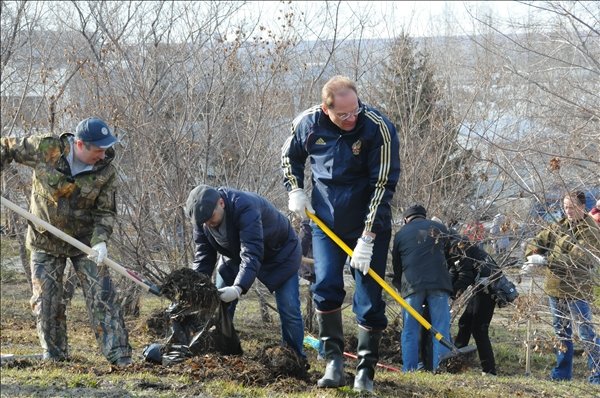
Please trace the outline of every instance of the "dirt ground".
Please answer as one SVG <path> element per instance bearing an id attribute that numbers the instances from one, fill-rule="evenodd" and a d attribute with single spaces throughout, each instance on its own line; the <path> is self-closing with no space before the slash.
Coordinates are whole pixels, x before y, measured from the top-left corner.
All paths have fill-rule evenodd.
<path id="1" fill-rule="evenodd" d="M 222 355 L 217 352 L 206 352 L 167 366 L 146 362 L 142 355 L 144 347 L 153 342 L 162 341 L 168 332 L 168 321 L 164 316 L 164 310 L 172 303 L 167 299 L 148 296 L 143 298 L 140 317 L 126 320 L 134 353 L 134 365 L 124 369 L 111 367 L 98 352 L 88 322 L 82 295 L 78 291 L 68 311 L 68 327 L 71 361 L 61 363 L 46 363 L 36 359 L 25 358 L 2 363 L 0 397 L 142 397 L 304 396 L 334 397 L 339 396 L 357 396 L 351 391 L 356 363 L 351 357 L 346 357 L 347 388 L 328 390 L 318 390 L 315 386 L 324 369 L 324 362 L 317 359 L 315 350 L 306 348 L 310 368 L 306 370 L 290 351 L 281 347 L 277 314 L 271 311 L 271 321 L 266 323 L 261 319 L 256 295 L 250 294 L 239 303 L 235 324 L 243 349 L 243 355 Z M 458 374 L 446 374 L 433 375 L 428 373 L 404 374 L 379 368 L 376 377 L 376 395 L 393 397 L 508 396 L 535 397 L 543 396 L 554 397 L 569 396 L 568 388 L 558 388 L 556 383 L 537 388 L 531 379 L 504 377 L 493 379 L 482 379 L 475 356 Z M 2 283 L 0 346 L 3 354 L 12 353 L 20 355 L 41 353 L 35 330 L 34 318 L 28 308 L 29 290 L 26 281 Z M 390 317 L 391 324 L 382 337 L 380 363 L 401 369 L 401 349 L 397 336 L 397 326 Z M 351 308 L 345 308 L 346 351 L 354 352 L 357 345 Z M 578 384 L 578 397 L 595 396 L 588 386 Z M 514 357 L 500 360 L 516 361 Z"/>

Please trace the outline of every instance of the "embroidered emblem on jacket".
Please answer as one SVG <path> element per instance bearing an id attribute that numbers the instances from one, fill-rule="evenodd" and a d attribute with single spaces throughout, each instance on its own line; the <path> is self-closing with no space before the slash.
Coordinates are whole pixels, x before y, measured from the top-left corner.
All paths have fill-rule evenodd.
<path id="1" fill-rule="evenodd" d="M 359 140 L 352 145 L 352 152 L 354 156 L 359 155 L 361 150 L 362 144 L 363 143 Z"/>
<path id="2" fill-rule="evenodd" d="M 315 143 L 317 145 L 326 145 L 326 143 L 324 139 L 320 137 Z"/>

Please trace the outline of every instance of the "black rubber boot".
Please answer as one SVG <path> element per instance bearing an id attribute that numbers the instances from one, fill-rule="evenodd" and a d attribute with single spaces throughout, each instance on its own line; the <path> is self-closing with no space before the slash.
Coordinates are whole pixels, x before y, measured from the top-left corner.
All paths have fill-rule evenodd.
<path id="1" fill-rule="evenodd" d="M 373 381 L 375 373 L 375 367 L 379 358 L 379 346 L 382 335 L 382 331 L 369 331 L 360 327 L 358 329 L 358 335 L 357 354 L 359 362 L 357 366 L 357 373 L 355 378 L 353 387 L 354 391 L 367 392 L 373 392 Z"/>
<path id="2" fill-rule="evenodd" d="M 319 336 L 323 343 L 323 349 L 327 363 L 325 372 L 322 378 L 318 380 L 317 385 L 320 388 L 334 388 L 344 386 L 345 382 L 343 350 L 344 341 L 343 337 L 342 320 L 341 308 L 336 311 L 328 313 L 318 313 L 317 317 L 319 325 Z"/>

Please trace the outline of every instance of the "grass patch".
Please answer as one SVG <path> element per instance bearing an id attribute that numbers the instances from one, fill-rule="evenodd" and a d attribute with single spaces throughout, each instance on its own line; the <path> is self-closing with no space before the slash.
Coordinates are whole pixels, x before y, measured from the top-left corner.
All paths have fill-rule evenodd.
<path id="1" fill-rule="evenodd" d="M 19 256 L 19 243 L 14 239 L 6 235 L 0 235 L 0 248 L 2 259 L 5 259 L 13 257 Z"/>
<path id="2" fill-rule="evenodd" d="M 351 390 L 356 361 L 347 358 L 345 371 L 348 377 L 348 386 L 337 389 L 318 389 L 314 386 L 324 370 L 325 362 L 316 360 L 316 351 L 307 349 L 310 365 L 309 380 L 299 380 L 288 376 L 269 381 L 249 366 L 265 346 L 277 344 L 280 339 L 278 315 L 270 309 L 271 322 L 265 324 L 261 319 L 257 295 L 252 291 L 240 301 L 234 324 L 239 332 L 244 354 L 241 358 L 218 356 L 202 358 L 167 367 L 145 363 L 141 355 L 143 347 L 157 340 L 150 333 L 144 321 L 157 309 L 165 309 L 171 302 L 149 294 L 142 297 L 140 317 L 125 319 L 134 353 L 134 366 L 126 369 L 112 368 L 100 353 L 89 325 L 87 312 L 81 291 L 77 290 L 67 313 L 67 322 L 71 361 L 63 363 L 48 363 L 32 360 L 1 367 L 2 396 L 69 396 L 102 397 L 111 396 L 156 397 L 206 396 L 215 397 L 352 397 L 361 396 Z M 554 356 L 549 347 L 543 347 L 532 353 L 532 377 L 524 377 L 525 367 L 525 324 L 512 322 L 514 309 L 510 307 L 497 311 L 491 326 L 491 334 L 498 365 L 499 377 L 482 377 L 479 367 L 475 366 L 460 374 L 433 374 L 421 372 L 407 374 L 377 370 L 375 385 L 377 397 L 442 397 L 446 398 L 461 397 L 596 397 L 598 392 L 585 382 L 585 359 L 581 355 L 576 358 L 574 382 L 568 383 L 556 383 L 545 380 L 554 362 Z M 30 291 L 26 282 L 9 282 L 2 281 L 1 326 L 0 342 L 3 353 L 32 354 L 41 352 L 35 329 L 35 321 L 29 306 Z M 345 307 L 343 313 L 345 335 L 347 339 L 355 336 L 357 327 L 351 307 Z M 542 323 L 536 323 L 536 330 L 548 340 L 552 335 L 546 316 L 542 316 Z M 390 303 L 390 314 L 399 312 L 398 304 Z M 346 346 L 346 351 L 355 352 L 356 346 Z M 302 295 L 307 294 L 306 286 L 301 286 Z M 269 304 L 274 305 L 274 298 L 268 297 Z M 402 367 L 397 363 L 386 363 L 391 366 Z M 346 302 L 352 300 L 350 290 Z"/>

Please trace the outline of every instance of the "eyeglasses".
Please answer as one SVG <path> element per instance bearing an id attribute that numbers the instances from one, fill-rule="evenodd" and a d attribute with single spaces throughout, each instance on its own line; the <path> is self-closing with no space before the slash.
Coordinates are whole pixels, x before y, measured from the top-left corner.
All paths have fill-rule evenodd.
<path id="1" fill-rule="evenodd" d="M 358 115 L 364 109 L 360 106 L 353 111 L 348 113 L 338 114 L 336 114 L 337 117 L 343 121 L 347 120 L 352 117 Z"/>

